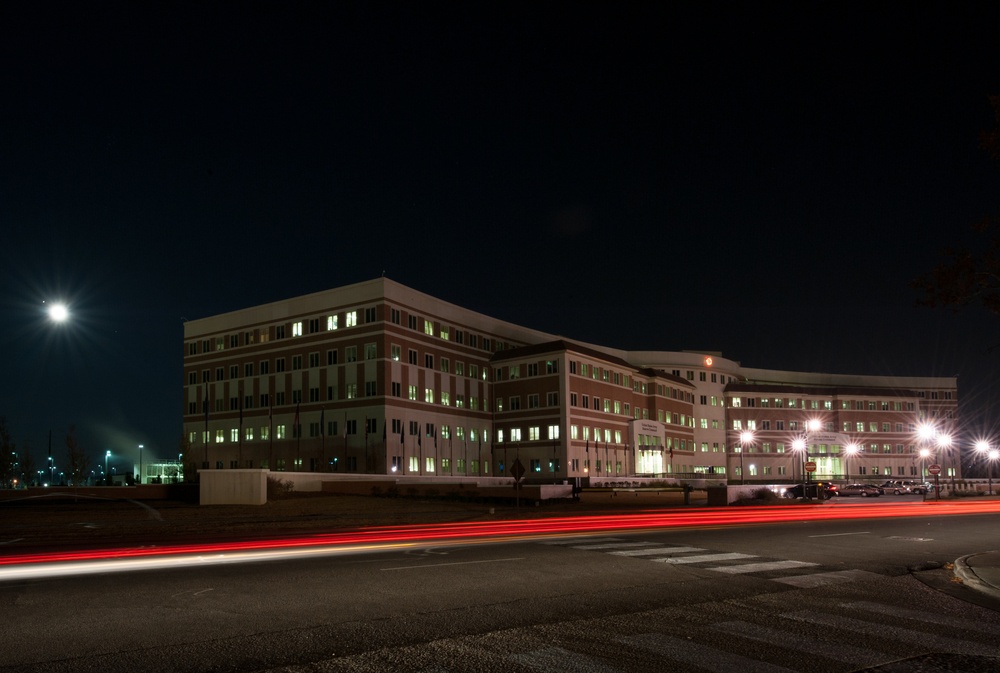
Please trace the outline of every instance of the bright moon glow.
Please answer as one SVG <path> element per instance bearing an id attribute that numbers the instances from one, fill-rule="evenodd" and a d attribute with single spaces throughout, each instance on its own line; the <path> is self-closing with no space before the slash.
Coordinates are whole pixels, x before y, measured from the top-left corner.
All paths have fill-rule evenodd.
<path id="1" fill-rule="evenodd" d="M 66 321 L 69 315 L 67 307 L 61 303 L 56 303 L 51 306 L 48 311 L 50 318 L 55 322 L 60 323 Z"/>

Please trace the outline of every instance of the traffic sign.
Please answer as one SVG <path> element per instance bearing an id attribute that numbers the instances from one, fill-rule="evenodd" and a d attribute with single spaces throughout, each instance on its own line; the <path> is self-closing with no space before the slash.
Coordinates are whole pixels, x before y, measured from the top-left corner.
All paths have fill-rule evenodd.
<path id="1" fill-rule="evenodd" d="M 515 480 L 515 482 L 519 482 L 524 475 L 525 469 L 523 465 L 516 457 L 511 469 L 511 473 Z"/>
<path id="2" fill-rule="evenodd" d="M 817 463 L 814 461 L 807 461 L 804 465 L 805 471 L 811 473 L 815 472 L 817 468 Z"/>
<path id="3" fill-rule="evenodd" d="M 938 464 L 932 464 L 927 467 L 928 474 L 936 476 L 939 475 L 941 471 L 941 466 Z"/>

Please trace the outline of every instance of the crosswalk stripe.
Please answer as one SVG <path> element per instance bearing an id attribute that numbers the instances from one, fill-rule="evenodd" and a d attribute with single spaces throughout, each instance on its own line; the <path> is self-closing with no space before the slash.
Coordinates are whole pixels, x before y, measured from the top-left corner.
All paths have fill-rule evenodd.
<path id="1" fill-rule="evenodd" d="M 636 547 L 648 547 L 658 544 L 653 542 L 611 542 L 607 543 L 582 545 L 576 545 L 571 548 L 581 550 L 597 550 L 623 548 Z"/>
<path id="2" fill-rule="evenodd" d="M 764 562 L 731 566 L 724 566 L 709 568 L 706 569 L 729 574 L 738 574 L 759 572 L 816 566 L 819 564 L 792 560 L 784 560 L 782 561 Z"/>
<path id="3" fill-rule="evenodd" d="M 703 669 L 714 671 L 741 671 L 741 673 L 792 673 L 790 669 L 734 654 L 688 641 L 656 633 L 622 637 L 619 642 L 653 652 L 673 660 L 693 665 Z M 664 670 L 670 670 L 668 665 Z"/>
<path id="4" fill-rule="evenodd" d="M 710 562 L 730 560 L 735 560 L 747 558 L 757 558 L 753 555 L 738 553 L 717 553 L 711 554 L 681 557 L 659 558 L 649 560 L 655 562 L 671 564 L 686 564 L 704 562 Z"/>
<path id="5" fill-rule="evenodd" d="M 811 657 L 817 655 L 836 661 L 840 661 L 857 666 L 870 667 L 885 662 L 886 656 L 882 654 L 877 654 L 867 649 L 858 648 L 842 643 L 832 643 L 814 638 L 805 635 L 740 621 L 716 623 L 710 628 L 720 632 L 774 645 L 780 647 L 806 653 Z"/>
<path id="6" fill-rule="evenodd" d="M 663 555 L 682 553 L 699 552 L 706 550 L 702 548 L 692 547 L 658 547 L 654 548 L 608 552 L 612 555 L 627 556 L 640 556 Z"/>
<path id="7" fill-rule="evenodd" d="M 998 625 L 932 613 L 864 601 L 853 602 L 841 604 L 841 606 L 850 609 L 858 609 L 885 615 L 895 618 L 902 617 L 933 624 L 953 627 L 959 629 L 976 631 L 1000 636 L 1000 625 Z"/>
<path id="8" fill-rule="evenodd" d="M 619 669 L 609 667 L 600 661 L 586 655 L 557 647 L 553 647 L 529 652 L 510 655 L 507 657 L 521 664 L 538 670 L 556 673 L 619 673 Z"/>
<path id="9" fill-rule="evenodd" d="M 867 571 L 854 569 L 824 573 L 817 573 L 781 578 L 774 578 L 774 581 L 801 588 L 814 588 L 828 585 L 851 582 L 863 579 L 880 578 L 878 574 Z"/>
<path id="10" fill-rule="evenodd" d="M 883 640 L 888 639 L 943 651 L 996 657 L 997 649 L 995 644 L 987 645 L 938 635 L 931 633 L 889 625 L 882 622 L 869 622 L 857 619 L 809 611 L 800 611 L 780 615 L 787 619 L 845 630 L 872 636 Z"/>

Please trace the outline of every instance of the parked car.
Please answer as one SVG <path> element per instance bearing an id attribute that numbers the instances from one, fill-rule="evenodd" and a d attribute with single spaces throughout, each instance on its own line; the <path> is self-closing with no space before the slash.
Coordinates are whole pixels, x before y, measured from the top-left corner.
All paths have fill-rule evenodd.
<path id="1" fill-rule="evenodd" d="M 836 495 L 845 496 L 857 495 L 863 497 L 877 497 L 882 494 L 882 490 L 878 487 L 867 484 L 856 483 L 840 486 Z"/>
<path id="2" fill-rule="evenodd" d="M 786 487 L 781 494 L 783 498 L 798 498 L 807 497 L 828 500 L 836 492 L 837 486 L 826 482 L 812 482 L 807 484 L 797 484 Z"/>
<path id="3" fill-rule="evenodd" d="M 889 480 L 881 484 L 881 488 L 887 493 L 891 493 L 895 495 L 910 494 L 925 494 L 928 489 L 927 485 L 921 482 L 906 480 Z"/>

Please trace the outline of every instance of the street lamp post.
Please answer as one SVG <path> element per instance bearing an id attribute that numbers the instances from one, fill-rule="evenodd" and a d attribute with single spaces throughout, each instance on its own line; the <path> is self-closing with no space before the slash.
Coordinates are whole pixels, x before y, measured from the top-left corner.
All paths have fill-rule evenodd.
<path id="1" fill-rule="evenodd" d="M 845 456 L 844 469 L 845 477 L 845 481 L 850 482 L 849 471 L 849 458 L 854 455 L 858 454 L 860 447 L 857 443 L 852 442 L 844 446 Z"/>
<path id="2" fill-rule="evenodd" d="M 988 489 L 988 495 L 992 495 L 992 479 L 993 463 L 1000 455 L 1000 451 L 991 448 L 989 443 L 984 440 L 976 441 L 975 449 L 987 463 Z"/>
<path id="3" fill-rule="evenodd" d="M 143 453 L 143 444 L 138 444 L 139 454 L 139 468 L 138 483 L 140 484 L 142 483 L 143 465 L 143 459 L 142 461 Z"/>
<path id="4" fill-rule="evenodd" d="M 801 438 L 797 438 L 793 440 L 792 445 L 793 452 L 800 454 L 800 474 L 803 484 L 803 497 L 808 498 L 808 493 L 805 481 L 805 462 L 806 442 Z"/>
<path id="5" fill-rule="evenodd" d="M 988 495 L 992 495 L 992 479 L 993 465 L 1000 457 L 1000 450 L 994 449 L 990 449 L 987 454 L 989 460 L 988 471 Z"/>
<path id="6" fill-rule="evenodd" d="M 741 485 L 745 484 L 744 455 L 747 447 L 752 446 L 754 439 L 754 434 L 750 431 L 743 431 L 740 435 L 740 467 Z"/>
<path id="7" fill-rule="evenodd" d="M 108 466 L 108 462 L 111 455 L 111 451 L 107 449 L 105 459 L 105 468 L 104 472 L 105 478 L 105 485 L 107 485 Z"/>

